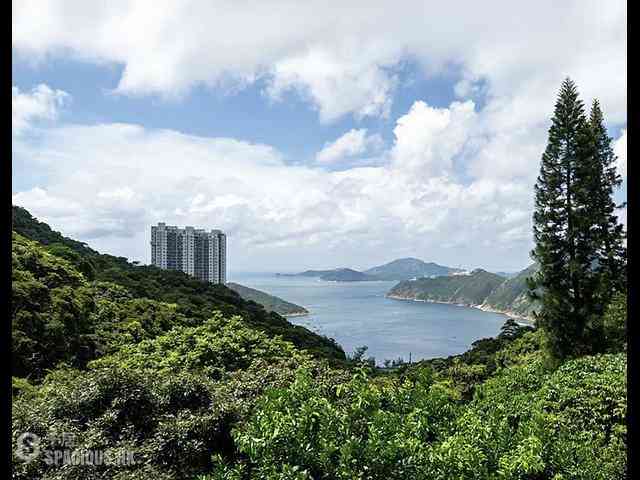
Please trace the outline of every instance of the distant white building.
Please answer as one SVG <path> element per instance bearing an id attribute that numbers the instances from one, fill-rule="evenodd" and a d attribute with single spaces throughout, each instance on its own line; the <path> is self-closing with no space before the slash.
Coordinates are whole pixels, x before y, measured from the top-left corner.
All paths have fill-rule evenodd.
<path id="1" fill-rule="evenodd" d="M 151 263 L 159 268 L 171 270 L 179 270 L 203 281 L 222 284 L 226 283 L 226 235 L 219 230 L 207 231 L 188 226 L 184 228 L 169 226 L 164 223 L 159 223 L 151 228 Z"/>
<path id="2" fill-rule="evenodd" d="M 471 275 L 471 272 L 469 271 L 463 271 L 459 272 L 452 272 L 451 275 L 458 276 L 467 276 Z"/>

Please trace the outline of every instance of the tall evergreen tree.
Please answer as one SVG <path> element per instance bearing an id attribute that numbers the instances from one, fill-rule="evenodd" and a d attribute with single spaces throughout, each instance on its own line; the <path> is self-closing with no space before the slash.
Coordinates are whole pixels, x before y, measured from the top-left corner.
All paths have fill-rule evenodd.
<path id="1" fill-rule="evenodd" d="M 549 134 L 548 144 L 542 158 L 540 173 L 535 188 L 534 234 L 535 244 L 532 256 L 540 265 L 538 273 L 530 284 L 532 295 L 541 300 L 541 309 L 537 316 L 537 323 L 546 333 L 548 348 L 552 356 L 558 359 L 583 353 L 585 349 L 585 327 L 593 321 L 596 309 L 594 304 L 598 282 L 596 270 L 599 236 L 595 234 L 592 198 L 590 191 L 597 182 L 595 178 L 596 163 L 594 159 L 592 135 L 575 85 L 568 77 L 563 83 L 556 103 Z"/>
<path id="2" fill-rule="evenodd" d="M 586 338 L 592 353 L 605 350 L 604 340 L 605 336 L 603 320 L 605 311 L 615 294 L 626 292 L 626 250 L 624 242 L 625 232 L 615 213 L 616 205 L 613 199 L 614 190 L 621 184 L 621 178 L 616 169 L 616 158 L 612 145 L 612 139 L 608 136 L 599 102 L 594 100 L 591 110 L 588 125 L 588 137 L 582 162 L 585 176 L 589 182 L 589 187 L 586 193 L 590 216 L 592 222 L 590 234 L 597 247 L 594 267 L 596 287 L 591 308 L 592 315 L 587 325 Z"/>
<path id="3" fill-rule="evenodd" d="M 614 294 L 626 291 L 626 263 L 625 232 L 615 213 L 617 206 L 613 199 L 614 190 L 620 186 L 622 179 L 616 168 L 616 157 L 612 144 L 612 139 L 608 136 L 604 123 L 604 118 L 598 100 L 594 100 L 591 110 L 589 122 L 593 143 L 595 164 L 594 168 L 597 174 L 597 182 L 593 189 L 592 194 L 594 206 L 593 211 L 597 216 L 597 233 L 599 242 L 598 259 L 598 270 L 601 274 L 601 286 L 604 303 L 608 304 Z"/>

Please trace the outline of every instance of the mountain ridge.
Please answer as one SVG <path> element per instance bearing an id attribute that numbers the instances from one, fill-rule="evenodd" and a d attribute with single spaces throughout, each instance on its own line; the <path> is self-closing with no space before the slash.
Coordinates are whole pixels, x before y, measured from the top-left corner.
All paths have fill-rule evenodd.
<path id="1" fill-rule="evenodd" d="M 311 269 L 298 273 L 277 273 L 276 276 L 292 276 L 315 277 L 327 281 L 367 281 L 394 280 L 401 281 L 415 278 L 444 276 L 465 271 L 462 269 L 440 265 L 434 262 L 425 262 L 414 257 L 405 257 L 361 271 L 350 268 L 339 268 L 324 270 L 315 270 Z"/>
<path id="2" fill-rule="evenodd" d="M 488 272 L 482 269 L 476 269 L 468 274 L 451 275 L 446 277 L 424 278 L 413 280 L 401 281 L 387 292 L 386 297 L 403 300 L 417 300 L 455 304 L 460 304 L 498 313 L 502 313 L 515 318 L 532 321 L 535 312 L 538 307 L 537 303 L 530 300 L 527 294 L 528 288 L 525 280 L 536 272 L 537 266 L 532 264 L 511 278 L 505 278 L 495 273 Z"/>
<path id="3" fill-rule="evenodd" d="M 237 292 L 225 286 L 203 282 L 178 271 L 164 270 L 157 267 L 129 262 L 126 258 L 100 253 L 83 243 L 65 236 L 53 230 L 45 223 L 32 216 L 26 209 L 14 205 L 12 211 L 12 228 L 14 233 L 30 241 L 35 242 L 35 246 L 24 246 L 28 250 L 40 251 L 64 260 L 83 275 L 88 282 L 111 283 L 123 288 L 133 297 L 150 301 L 176 305 L 176 311 L 197 323 L 205 322 L 216 309 L 227 316 L 240 315 L 249 327 L 271 336 L 279 335 L 299 348 L 307 350 L 314 356 L 340 361 L 347 359 L 344 351 L 334 340 L 315 333 L 302 326 L 292 324 L 274 311 L 267 311 L 261 304 L 244 300 Z"/>

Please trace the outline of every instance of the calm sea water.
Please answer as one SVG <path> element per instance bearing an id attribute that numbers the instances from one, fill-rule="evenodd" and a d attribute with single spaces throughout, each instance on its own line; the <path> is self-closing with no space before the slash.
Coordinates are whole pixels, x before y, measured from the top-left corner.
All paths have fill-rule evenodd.
<path id="1" fill-rule="evenodd" d="M 292 323 L 304 326 L 315 332 L 334 338 L 348 354 L 361 345 L 368 346 L 367 356 L 374 356 L 379 365 L 386 359 L 402 357 L 408 361 L 410 352 L 412 361 L 463 353 L 476 340 L 497 335 L 506 319 L 504 315 L 486 312 L 477 309 L 453 305 L 386 299 L 384 294 L 397 283 L 392 281 L 358 282 L 327 282 L 314 278 L 277 276 L 270 274 L 234 273 L 229 280 L 266 292 L 307 308 L 312 313 L 308 316 L 288 317 Z"/>

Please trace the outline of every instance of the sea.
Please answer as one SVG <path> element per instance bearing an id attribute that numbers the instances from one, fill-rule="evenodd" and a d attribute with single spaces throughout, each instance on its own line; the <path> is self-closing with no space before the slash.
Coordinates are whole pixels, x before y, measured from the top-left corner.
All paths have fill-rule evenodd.
<path id="1" fill-rule="evenodd" d="M 278 276 L 268 273 L 231 273 L 228 280 L 274 295 L 310 310 L 310 315 L 287 317 L 291 323 L 303 326 L 315 332 L 335 339 L 349 355 L 360 346 L 368 346 L 365 357 L 374 357 L 378 365 L 382 365 L 385 359 L 391 360 L 401 358 L 405 361 L 414 361 L 460 354 L 468 350 L 474 341 L 484 338 L 496 336 L 507 319 L 505 315 L 463 306 L 386 298 L 385 294 L 398 282 L 392 281 L 343 282 L 329 282 L 314 278 L 294 276 Z"/>

